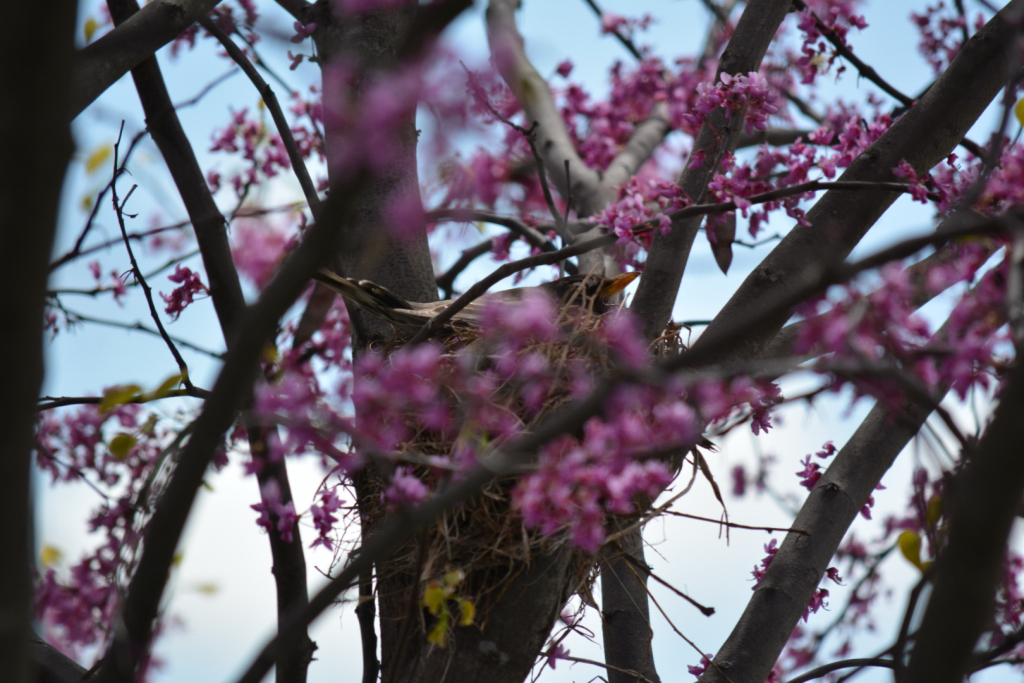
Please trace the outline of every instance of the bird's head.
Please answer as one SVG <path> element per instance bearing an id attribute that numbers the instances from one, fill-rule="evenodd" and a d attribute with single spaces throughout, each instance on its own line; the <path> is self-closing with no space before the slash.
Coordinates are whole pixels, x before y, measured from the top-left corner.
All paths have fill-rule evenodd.
<path id="1" fill-rule="evenodd" d="M 639 272 L 633 271 L 610 277 L 606 277 L 594 274 L 584 274 L 565 277 L 554 281 L 544 286 L 560 302 L 570 305 L 577 305 L 591 310 L 596 314 L 604 313 L 607 309 L 611 297 L 621 292 L 632 282 L 640 276 Z"/>

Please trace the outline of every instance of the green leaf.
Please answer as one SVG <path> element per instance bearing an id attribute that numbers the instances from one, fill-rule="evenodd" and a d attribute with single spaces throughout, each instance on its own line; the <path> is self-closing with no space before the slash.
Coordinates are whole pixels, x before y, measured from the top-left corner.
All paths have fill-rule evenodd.
<path id="1" fill-rule="evenodd" d="M 150 398 L 157 399 L 165 397 L 183 381 L 183 375 L 180 373 L 169 376 L 157 389 L 150 393 Z"/>
<path id="2" fill-rule="evenodd" d="M 898 537 L 897 542 L 901 552 L 905 558 L 923 572 L 925 567 L 921 560 L 920 555 L 922 543 L 919 534 L 913 531 L 905 530 Z"/>
<path id="3" fill-rule="evenodd" d="M 119 433 L 110 441 L 109 448 L 111 453 L 117 461 L 122 461 L 126 459 L 137 442 L 135 437 L 126 433 Z"/>
<path id="4" fill-rule="evenodd" d="M 108 388 L 104 393 L 99 405 L 99 413 L 104 414 L 117 407 L 132 401 L 140 396 L 142 390 L 140 386 L 133 384 L 121 385 Z"/>

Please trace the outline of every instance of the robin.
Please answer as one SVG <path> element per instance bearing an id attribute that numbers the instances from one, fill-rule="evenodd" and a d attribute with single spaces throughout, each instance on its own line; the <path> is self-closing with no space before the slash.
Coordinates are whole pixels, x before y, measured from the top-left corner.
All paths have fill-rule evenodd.
<path id="1" fill-rule="evenodd" d="M 520 301 L 528 291 L 543 291 L 559 304 L 585 306 L 595 314 L 600 315 L 608 309 L 609 298 L 618 293 L 639 276 L 639 272 L 628 272 L 609 278 L 593 274 L 568 276 L 534 287 L 515 288 L 486 294 L 473 301 L 453 317 L 453 321 L 475 325 L 489 301 Z M 426 303 L 408 301 L 381 286 L 369 281 L 344 278 L 322 267 L 313 277 L 362 308 L 401 328 L 420 328 L 452 303 L 452 299 Z"/>

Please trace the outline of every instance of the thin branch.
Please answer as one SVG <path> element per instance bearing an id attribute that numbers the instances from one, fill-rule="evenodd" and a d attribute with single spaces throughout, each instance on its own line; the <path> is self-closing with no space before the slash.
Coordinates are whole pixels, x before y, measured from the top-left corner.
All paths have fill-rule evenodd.
<path id="1" fill-rule="evenodd" d="M 896 641 L 890 650 L 895 664 L 894 669 L 894 676 L 897 681 L 902 680 L 905 674 L 905 656 L 910 636 L 910 629 L 917 611 L 917 605 L 924 590 L 932 581 L 934 577 L 934 572 L 930 567 L 922 576 L 911 590 Z"/>
<path id="2" fill-rule="evenodd" d="M 860 75 L 874 83 L 884 91 L 906 106 L 912 104 L 913 100 L 901 92 L 886 81 L 871 67 L 858 58 L 839 36 L 830 28 L 824 24 L 814 12 L 809 10 L 803 0 L 793 0 L 793 5 L 797 10 L 810 12 L 817 28 L 826 39 L 836 48 L 836 52 L 849 61 L 857 70 Z"/>
<path id="3" fill-rule="evenodd" d="M 522 270 L 543 265 L 551 265 L 567 258 L 612 245 L 616 240 L 615 235 L 606 235 L 569 246 L 552 252 L 548 252 L 504 264 L 468 289 L 465 293 L 427 322 L 409 341 L 407 345 L 414 345 L 432 337 L 436 333 L 457 313 L 462 310 L 499 281 Z"/>
<path id="4" fill-rule="evenodd" d="M 240 71 L 233 66 L 229 71 L 214 79 L 200 90 L 195 96 L 187 100 L 174 104 L 175 111 L 193 106 L 201 101 L 204 97 L 215 89 L 219 85 Z"/>
<path id="5" fill-rule="evenodd" d="M 148 131 L 142 130 L 133 137 L 126 152 L 120 169 L 115 172 L 114 176 L 98 193 L 89 216 L 84 227 L 71 250 L 51 266 L 51 271 L 60 265 L 81 255 L 83 243 L 91 230 L 105 194 L 110 191 L 112 185 L 124 170 L 135 148 Z M 120 242 L 119 238 L 114 242 Z"/>
<path id="6" fill-rule="evenodd" d="M 451 296 L 453 292 L 454 280 L 475 260 L 481 256 L 492 251 L 494 244 L 493 239 L 490 238 L 462 251 L 459 258 L 448 271 L 436 278 L 438 288 L 441 289 L 446 298 Z"/>
<path id="7" fill-rule="evenodd" d="M 800 113 L 819 124 L 822 124 L 826 118 L 814 110 L 810 105 L 797 95 L 787 90 L 782 93 L 788 101 L 795 106 Z"/>
<path id="8" fill-rule="evenodd" d="M 292 167 L 315 219 L 320 210 L 320 200 L 313 182 L 293 136 L 289 124 L 271 87 L 261 76 L 242 50 L 208 17 L 203 17 L 198 22 L 218 40 L 255 86 L 274 121 L 283 144 L 288 154 Z"/>
<path id="9" fill-rule="evenodd" d="M 122 605 L 120 622 L 102 659 L 95 683 L 133 680 L 141 657 L 148 653 L 155 622 L 178 543 L 210 461 L 226 430 L 232 425 L 250 393 L 266 341 L 275 333 L 279 320 L 307 286 L 313 271 L 327 264 L 330 255 L 350 246 L 351 236 L 335 227 L 351 219 L 355 199 L 369 182 L 366 172 L 358 172 L 350 182 L 336 187 L 331 199 L 325 203 L 320 219 L 304 233 L 302 243 L 292 251 L 257 301 L 241 313 L 240 323 L 233 329 L 231 350 L 187 442 L 179 455 L 176 469 L 151 518 L 140 558 Z M 291 616 L 279 615 L 279 629 L 288 635 L 286 648 L 275 647 L 270 659 L 260 658 L 254 665 L 253 677 L 258 682 L 280 657 L 308 638 L 304 625 L 333 601 L 323 604 L 312 602 L 291 612 Z M 420 46 L 445 26 L 436 20 L 426 26 L 413 26 L 398 53 L 408 53 L 409 45 Z M 449 21 L 469 4 L 466 0 L 446 0 L 438 9 L 447 12 Z"/>
<path id="10" fill-rule="evenodd" d="M 633 57 L 639 61 L 643 59 L 642 54 L 629 37 L 621 33 L 617 29 L 611 32 L 614 36 Z M 604 13 L 594 0 L 583 0 L 594 12 L 599 22 L 603 22 L 604 17 Z"/>
<path id="11" fill-rule="evenodd" d="M 147 327 L 140 322 L 127 323 L 84 315 L 67 309 L 62 305 L 57 306 L 64 313 L 70 323 L 90 323 L 132 331 L 136 331 L 163 338 L 158 330 Z M 177 345 L 205 355 L 216 360 L 224 360 L 224 354 L 201 347 L 178 337 L 170 336 Z"/>
<path id="12" fill-rule="evenodd" d="M 875 658 L 861 658 L 853 659 L 841 660 L 820 666 L 794 678 L 790 679 L 787 683 L 804 683 L 824 676 L 829 673 L 843 668 L 862 667 L 877 667 L 895 669 L 895 662 L 889 659 Z"/>
<path id="13" fill-rule="evenodd" d="M 699 521 L 703 521 L 731 528 L 770 532 L 780 532 L 801 534 L 810 536 L 810 532 L 803 530 L 790 527 L 788 528 L 783 528 L 763 526 L 751 526 L 719 519 L 714 519 L 670 510 L 666 510 L 665 514 L 691 519 Z"/>
<path id="14" fill-rule="evenodd" d="M 268 65 L 260 56 L 253 42 L 250 42 L 243 32 L 239 30 L 236 23 L 233 34 L 246 45 L 247 49 L 252 53 L 255 65 L 262 69 L 288 93 L 292 93 L 296 90 L 289 84 Z"/>
<path id="15" fill-rule="evenodd" d="M 148 284 L 134 255 L 125 225 L 123 210 L 125 205 L 137 186 L 133 186 L 125 197 L 124 202 L 119 202 L 116 185 L 116 180 L 119 174 L 118 159 L 120 140 L 120 135 L 114 146 L 114 173 L 111 188 L 112 203 L 135 277 L 139 283 L 143 292 L 152 318 L 161 336 L 176 362 L 181 375 L 181 381 L 188 391 L 194 388 L 189 377 L 188 367 L 173 341 L 166 332 L 155 305 L 152 294 L 152 290 Z"/>
<path id="16" fill-rule="evenodd" d="M 772 146 L 782 146 L 789 145 L 801 139 L 809 144 L 809 135 L 814 131 L 810 129 L 800 129 L 766 128 L 768 129 L 749 134 L 745 132 L 740 135 L 737 144 L 737 149 L 751 147 L 766 144 Z"/>
<path id="17" fill-rule="evenodd" d="M 545 235 L 525 223 L 514 218 L 479 210 L 458 208 L 460 209 L 445 209 L 433 210 L 426 213 L 426 222 L 430 223 L 446 220 L 461 222 L 479 221 L 504 226 L 521 237 L 532 246 L 547 251 L 553 251 L 557 248 Z"/>
<path id="18" fill-rule="evenodd" d="M 52 262 L 49 267 L 51 272 L 73 260 L 80 258 L 123 242 L 124 237 L 117 237 L 105 241 L 97 245 L 81 250 L 73 249 Z M 173 225 L 163 226 L 145 231 L 128 233 L 128 239 L 138 241 L 170 231 L 182 229 L 190 225 L 190 221 L 182 221 Z"/>
<path id="19" fill-rule="evenodd" d="M 98 405 L 103 401 L 103 397 L 84 396 L 76 397 L 54 397 L 46 396 L 39 399 L 46 401 L 36 405 L 36 410 L 40 412 L 72 405 Z M 158 396 L 143 395 L 126 401 L 126 403 L 137 404 L 143 404 L 167 398 L 176 398 L 187 397 L 205 399 L 209 398 L 210 392 L 201 388 L 193 386 L 190 388 L 170 390 Z"/>
<path id="20" fill-rule="evenodd" d="M 566 243 L 571 243 L 573 235 L 566 230 L 566 221 L 557 207 L 551 192 L 544 160 L 539 151 L 536 144 L 536 131 L 540 124 L 535 120 L 529 128 L 524 128 L 505 117 L 492 105 L 486 93 L 479 90 L 476 85 L 469 70 L 465 68 L 470 88 L 478 101 L 486 107 L 495 118 L 522 135 L 526 139 L 532 154 L 537 170 L 538 178 L 546 204 L 554 220 L 557 232 Z M 571 193 L 571 188 L 569 184 L 569 159 L 564 160 L 566 172 L 565 195 L 567 207 L 566 212 L 566 218 L 570 209 L 569 200 Z"/>
<path id="21" fill-rule="evenodd" d="M 635 680 L 641 683 L 655 683 L 646 678 L 640 673 L 632 670 L 619 668 L 609 664 L 566 654 L 559 654 L 555 659 L 589 664 L 603 668 L 607 670 L 622 674 L 630 677 L 630 680 Z M 549 651 L 540 652 L 540 657 L 551 657 L 552 653 L 549 649 Z"/>
<path id="22" fill-rule="evenodd" d="M 702 605 L 691 597 L 681 591 L 665 580 L 656 575 L 648 566 L 641 564 L 635 557 L 625 552 L 623 556 L 633 567 L 645 576 L 650 577 L 682 598 L 698 609 L 705 616 L 711 616 L 715 614 L 715 608 Z"/>
<path id="23" fill-rule="evenodd" d="M 572 196 L 576 198 L 577 215 L 588 216 L 600 210 L 614 198 L 614 192 L 603 185 L 597 173 L 582 162 L 559 113 L 547 83 L 530 62 L 523 48 L 523 41 L 516 25 L 514 13 L 517 3 L 513 0 L 491 0 L 486 11 L 487 35 L 492 54 L 502 76 L 524 109 L 526 120 L 539 122 L 539 135 L 538 146 L 543 152 L 546 166 L 553 168 L 562 168 L 564 161 L 569 159 L 572 170 Z M 561 176 L 556 175 L 553 181 L 564 198 L 570 190 L 563 185 Z"/>
<path id="24" fill-rule="evenodd" d="M 86 248 L 75 254 L 71 250 L 49 264 L 51 272 L 70 261 L 122 243 L 123 237 L 115 237 L 90 247 Z M 292 202 L 281 206 L 259 209 L 250 209 L 240 210 L 235 213 L 234 217 L 259 217 L 282 212 L 290 212 L 304 206 L 304 202 Z M 182 229 L 191 225 L 191 221 L 186 220 L 140 232 L 132 232 L 128 234 L 129 239 L 139 241 L 147 237 L 154 236 L 168 231 Z"/>

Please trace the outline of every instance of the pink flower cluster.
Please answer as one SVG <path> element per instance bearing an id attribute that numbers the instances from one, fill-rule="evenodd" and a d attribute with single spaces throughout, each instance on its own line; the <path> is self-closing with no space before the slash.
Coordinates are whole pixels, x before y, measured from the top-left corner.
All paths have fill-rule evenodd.
<path id="1" fill-rule="evenodd" d="M 796 474 L 800 479 L 800 485 L 810 491 L 814 488 L 821 476 L 821 466 L 811 461 L 811 456 L 809 453 L 801 462 L 804 466 L 803 470 Z M 819 458 L 826 459 L 835 454 L 837 449 L 830 440 L 824 444 L 822 449 L 815 454 Z"/>
<path id="2" fill-rule="evenodd" d="M 328 489 L 320 492 L 320 501 L 312 505 L 309 512 L 314 526 L 318 533 L 318 538 L 311 543 L 311 548 L 321 545 L 328 550 L 333 550 L 334 542 L 330 535 L 333 531 L 338 520 L 333 513 L 338 511 L 343 503 L 337 497 L 334 489 Z"/>
<path id="3" fill-rule="evenodd" d="M 597 223 L 607 228 L 609 232 L 618 236 L 618 244 L 626 247 L 627 258 L 635 256 L 638 245 L 645 248 L 649 247 L 653 230 L 657 230 L 666 235 L 671 228 L 671 219 L 665 214 L 683 208 L 691 203 L 684 195 L 681 188 L 676 183 L 651 180 L 645 182 L 634 177 L 618 189 L 618 200 L 608 205 L 597 215 Z"/>
<path id="4" fill-rule="evenodd" d="M 249 506 L 260 514 L 256 524 L 268 531 L 276 529 L 284 542 L 291 543 L 293 539 L 293 530 L 298 519 L 293 500 L 283 504 L 280 488 L 276 481 L 270 480 L 262 488 L 261 492 L 262 502 Z"/>
<path id="5" fill-rule="evenodd" d="M 765 78 L 754 71 L 748 74 L 733 75 L 726 73 L 721 73 L 719 83 L 712 85 L 701 83 L 697 85 L 697 97 L 693 111 L 683 117 L 695 127 L 699 127 L 710 113 L 717 108 L 723 108 L 730 114 L 743 111 L 746 132 L 751 135 L 754 130 L 766 130 L 768 117 L 779 111 L 774 103 L 778 98 L 778 92 L 771 87 Z M 700 167 L 703 158 L 695 154 L 691 163 L 691 167 Z"/>
<path id="6" fill-rule="evenodd" d="M 635 511 L 634 499 L 638 494 L 653 499 L 671 482 L 672 476 L 666 464 L 658 460 L 639 461 L 630 457 L 659 442 L 647 434 L 640 416 L 634 414 L 607 424 L 593 418 L 586 423 L 583 441 L 565 438 L 544 448 L 537 472 L 525 476 L 515 490 L 514 505 L 520 511 L 527 526 L 539 528 L 546 536 L 568 529 L 576 546 L 595 554 L 605 540 L 604 518 L 607 512 L 625 514 Z M 671 434 L 672 444 L 680 443 L 680 436 L 688 436 L 692 444 L 695 426 L 693 411 L 686 406 L 680 415 L 669 415 L 680 434 Z"/>
<path id="7" fill-rule="evenodd" d="M 233 259 L 240 273 L 250 280 L 261 290 L 270 282 L 280 262 L 298 242 L 299 232 L 296 228 L 306 220 L 303 214 L 297 227 L 291 220 L 272 220 L 268 218 L 246 218 L 238 219 L 234 222 L 231 237 Z"/>
<path id="8" fill-rule="evenodd" d="M 958 13 L 955 8 L 940 0 L 934 5 L 927 5 L 923 13 L 911 12 L 910 19 L 918 28 L 921 38 L 918 48 L 920 53 L 932 68 L 935 75 L 939 75 L 954 58 L 962 46 L 963 32 L 966 27 L 965 18 Z M 979 20 L 983 22 L 983 18 L 979 13 Z"/>
<path id="9" fill-rule="evenodd" d="M 262 120 L 248 118 L 248 107 L 232 113 L 232 123 L 215 135 L 209 151 L 214 152 L 241 153 L 243 159 L 250 162 L 248 169 L 232 176 L 231 183 L 238 197 L 242 197 L 250 187 L 266 179 L 272 178 L 282 171 L 290 169 L 291 163 L 281 139 L 277 133 L 269 132 Z"/>
<path id="10" fill-rule="evenodd" d="M 826 43 L 818 26 L 815 16 L 820 19 L 824 30 L 839 39 L 846 46 L 848 33 L 851 28 L 863 29 L 868 26 L 863 16 L 855 13 L 860 0 L 810 0 L 806 3 L 808 8 L 800 13 L 798 27 L 803 34 L 803 43 L 801 47 L 801 56 L 794 61 L 794 66 L 802 75 L 802 84 L 814 84 L 818 73 L 825 73 L 835 60 L 837 55 L 831 52 L 831 45 Z M 846 68 L 841 66 L 837 73 L 842 73 Z"/>
<path id="11" fill-rule="evenodd" d="M 69 567 L 49 566 L 36 579 L 36 611 L 48 641 L 76 656 L 82 654 L 82 648 L 96 644 L 107 637 L 105 629 L 112 621 L 138 546 L 145 532 L 146 514 L 153 501 L 142 496 L 155 465 L 176 425 L 164 426 L 156 415 L 147 413 L 139 404 L 122 404 L 102 413 L 96 405 L 88 405 L 59 414 L 51 412 L 40 416 L 37 431 L 36 464 L 56 482 L 84 482 L 101 494 L 103 500 L 87 521 L 90 532 L 101 535 L 101 543 Z M 127 440 L 127 446 L 114 445 L 117 438 Z"/>
<path id="12" fill-rule="evenodd" d="M 200 279 L 198 274 L 180 264 L 176 265 L 174 273 L 168 276 L 168 280 L 179 285 L 168 295 L 160 293 L 166 305 L 165 312 L 172 316 L 172 320 L 176 320 L 188 305 L 192 304 L 195 296 L 200 294 L 209 295 L 209 290 Z"/>
<path id="13" fill-rule="evenodd" d="M 637 31 L 642 31 L 647 29 L 654 21 L 652 15 L 646 14 L 638 18 L 625 17 L 611 12 L 604 12 L 601 16 L 601 29 L 602 33 L 613 33 L 625 37 L 630 37 Z"/>
<path id="14" fill-rule="evenodd" d="M 555 367 L 541 350 L 559 336 L 553 302 L 541 293 L 513 305 L 488 306 L 481 315 L 482 338 L 471 346 L 450 353 L 430 344 L 399 350 L 387 357 L 371 351 L 357 363 L 352 398 L 357 417 L 353 433 L 356 445 L 401 463 L 404 444 L 433 432 L 443 439 L 455 439 L 454 453 L 426 454 L 429 467 L 399 465 L 383 498 L 391 506 L 414 503 L 427 497 L 437 481 L 474 465 L 479 454 L 521 434 L 527 420 L 541 411 L 553 392 L 584 393 L 591 387 L 590 371 L 584 360 L 563 360 Z M 705 419 L 721 420 L 734 413 L 738 404 L 748 404 L 754 432 L 770 427 L 768 412 L 779 396 L 775 385 L 737 382 L 705 382 L 686 391 L 681 387 L 622 387 L 609 399 L 604 418 L 588 420 L 581 439 L 566 436 L 542 449 L 536 471 L 524 477 L 514 489 L 512 506 L 521 513 L 525 524 L 547 534 L 568 533 L 577 546 L 594 553 L 605 539 L 604 516 L 632 512 L 637 495 L 654 498 L 673 480 L 661 450 L 683 453 L 699 439 Z M 628 316 L 608 315 L 592 343 L 607 346 L 613 358 L 634 369 L 647 361 L 646 350 Z M 688 395 L 705 399 L 707 414 L 701 417 L 688 402 Z"/>

